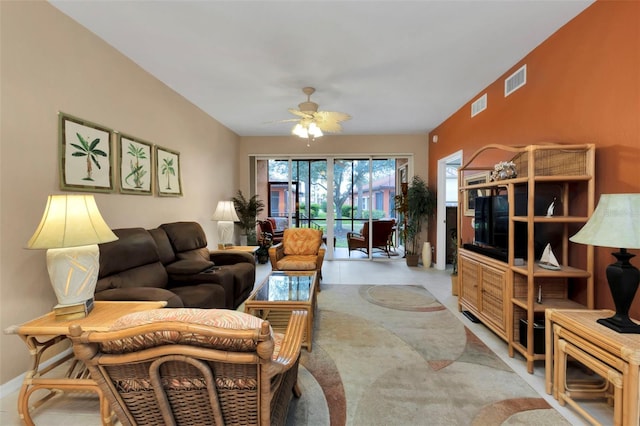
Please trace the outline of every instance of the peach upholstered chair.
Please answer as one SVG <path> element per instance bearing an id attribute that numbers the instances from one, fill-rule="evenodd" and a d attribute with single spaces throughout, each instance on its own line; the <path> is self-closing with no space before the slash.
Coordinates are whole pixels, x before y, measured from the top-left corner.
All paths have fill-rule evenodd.
<path id="1" fill-rule="evenodd" d="M 273 246 L 269 250 L 269 255 L 272 267 L 272 270 L 287 271 L 317 271 L 319 280 L 322 278 L 322 266 L 325 253 L 325 249 L 322 244 L 322 231 L 309 228 L 289 228 L 284 231 L 282 242 Z"/>
<path id="2" fill-rule="evenodd" d="M 71 325 L 70 332 L 75 356 L 84 362 L 116 414 L 122 425 L 285 425 L 291 395 L 300 396 L 297 379 L 301 343 L 304 335 L 307 312 L 293 311 L 285 334 L 273 333 L 268 322 L 242 312 L 218 309 L 177 308 L 152 310 L 123 316 L 107 331 L 83 331 L 79 325 Z"/>

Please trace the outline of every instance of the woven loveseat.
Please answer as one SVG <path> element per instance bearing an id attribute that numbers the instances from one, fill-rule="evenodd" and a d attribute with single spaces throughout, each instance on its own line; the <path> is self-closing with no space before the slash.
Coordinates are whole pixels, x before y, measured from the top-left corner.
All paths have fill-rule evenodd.
<path id="1" fill-rule="evenodd" d="M 70 326 L 70 334 L 76 358 L 84 362 L 120 421 L 124 425 L 284 425 L 292 395 L 300 396 L 297 379 L 300 350 L 306 322 L 306 311 L 293 311 L 285 335 L 272 332 L 269 323 L 253 316 L 236 311 L 212 309 L 160 309 L 127 315 L 121 318 L 106 332 L 84 332 L 79 325 Z"/>

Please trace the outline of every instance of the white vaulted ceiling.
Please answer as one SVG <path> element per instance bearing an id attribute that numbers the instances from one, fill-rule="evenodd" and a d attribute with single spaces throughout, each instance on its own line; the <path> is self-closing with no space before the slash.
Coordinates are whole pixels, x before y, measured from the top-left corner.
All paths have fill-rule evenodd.
<path id="1" fill-rule="evenodd" d="M 447 118 L 552 34 L 593 2 L 577 0 L 427 1 L 325 1 L 321 0 L 259 1 L 119 0 L 51 0 L 51 4 L 100 37 L 164 83 L 241 136 L 288 135 L 292 123 L 266 123 L 294 117 L 286 110 L 306 100 L 301 87 L 312 86 L 318 89 L 312 98 L 321 110 L 342 111 L 354 117 L 345 123 L 343 134 L 418 134 L 428 132 Z"/>

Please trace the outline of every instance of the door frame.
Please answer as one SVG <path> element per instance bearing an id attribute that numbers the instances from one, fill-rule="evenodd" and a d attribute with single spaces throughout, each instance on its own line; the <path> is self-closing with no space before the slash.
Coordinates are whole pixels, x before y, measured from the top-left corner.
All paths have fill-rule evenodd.
<path id="1" fill-rule="evenodd" d="M 438 160 L 437 167 L 437 208 L 436 229 L 437 233 L 436 244 L 436 250 L 437 256 L 436 258 L 435 269 L 442 270 L 446 269 L 446 248 L 448 233 L 446 227 L 446 168 L 447 164 L 455 160 L 462 164 L 463 156 L 463 151 L 460 150 Z"/>

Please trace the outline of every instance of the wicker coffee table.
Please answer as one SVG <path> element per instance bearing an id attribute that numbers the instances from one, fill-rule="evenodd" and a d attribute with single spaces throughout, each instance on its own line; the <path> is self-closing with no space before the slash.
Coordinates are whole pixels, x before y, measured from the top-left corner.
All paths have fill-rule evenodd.
<path id="1" fill-rule="evenodd" d="M 280 332 L 286 331 L 292 310 L 303 310 L 307 312 L 307 325 L 304 339 L 302 344 L 310 353 L 312 346 L 314 312 L 316 308 L 316 299 L 317 273 L 313 271 L 272 271 L 258 288 L 254 290 L 245 303 L 245 312 L 269 321 L 273 329 Z"/>

